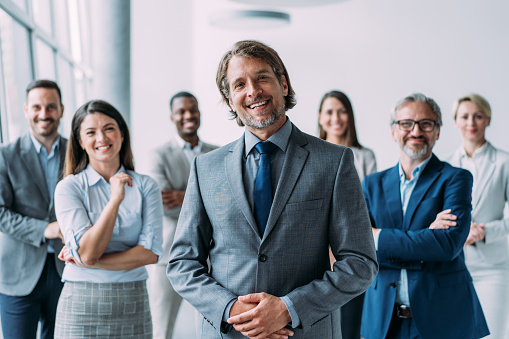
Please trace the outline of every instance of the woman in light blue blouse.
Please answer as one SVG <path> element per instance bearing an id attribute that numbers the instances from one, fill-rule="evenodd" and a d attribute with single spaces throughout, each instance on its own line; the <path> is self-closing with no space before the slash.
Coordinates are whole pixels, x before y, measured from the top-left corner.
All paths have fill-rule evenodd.
<path id="1" fill-rule="evenodd" d="M 72 130 L 68 145 L 64 172 L 66 176 L 57 186 L 55 192 L 55 205 L 57 217 L 66 244 L 59 256 L 66 264 L 62 278 L 65 282 L 58 306 L 55 333 L 55 338 L 92 338 L 97 337 L 152 338 L 152 323 L 145 281 L 148 277 L 144 265 L 156 263 L 162 252 L 162 204 L 160 191 L 155 181 L 148 177 L 134 172 L 133 159 L 128 128 L 120 113 L 107 102 L 95 100 L 87 103 L 78 109 L 72 120 Z"/>

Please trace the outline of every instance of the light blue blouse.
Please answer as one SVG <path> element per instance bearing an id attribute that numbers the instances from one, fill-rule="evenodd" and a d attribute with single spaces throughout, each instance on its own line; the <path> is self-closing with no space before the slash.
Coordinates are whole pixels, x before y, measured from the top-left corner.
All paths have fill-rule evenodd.
<path id="1" fill-rule="evenodd" d="M 133 187 L 125 186 L 125 198 L 120 205 L 112 236 L 104 253 L 112 253 L 125 251 L 140 244 L 160 257 L 162 253 L 162 219 L 163 215 L 161 194 L 158 186 L 154 180 L 147 176 L 126 169 L 122 166 L 119 171 L 126 173 L 133 178 Z M 79 242 L 84 233 L 95 224 L 106 205 L 110 201 L 111 185 L 89 165 L 86 169 L 76 175 L 70 175 L 58 183 L 55 192 L 55 211 L 66 244 L 75 259 L 81 262 L 78 252 Z M 73 281 L 103 283 L 128 282 L 146 280 L 148 276 L 145 267 L 118 271 L 89 268 L 84 268 L 74 264 L 66 264 L 62 277 L 62 281 Z"/>

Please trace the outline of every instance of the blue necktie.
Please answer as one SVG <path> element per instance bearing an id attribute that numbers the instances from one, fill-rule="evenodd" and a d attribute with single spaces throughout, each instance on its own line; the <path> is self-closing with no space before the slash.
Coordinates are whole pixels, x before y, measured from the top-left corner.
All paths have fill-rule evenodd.
<path id="1" fill-rule="evenodd" d="M 256 221 L 258 225 L 261 237 L 263 236 L 269 215 L 272 203 L 271 171 L 270 166 L 270 162 L 269 155 L 276 149 L 276 145 L 269 141 L 261 142 L 255 145 L 256 148 L 260 155 L 260 162 L 259 167 L 255 181 L 254 194 L 254 211 Z"/>

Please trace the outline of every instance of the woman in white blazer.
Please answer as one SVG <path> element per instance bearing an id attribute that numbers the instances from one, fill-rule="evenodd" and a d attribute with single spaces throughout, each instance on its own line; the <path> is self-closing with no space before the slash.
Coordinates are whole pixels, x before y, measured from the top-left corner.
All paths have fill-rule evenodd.
<path id="1" fill-rule="evenodd" d="M 334 90 L 325 94 L 322 98 L 319 107 L 318 121 L 319 133 L 320 138 L 329 142 L 351 148 L 354 154 L 354 163 L 361 183 L 365 176 L 376 172 L 376 160 L 373 151 L 362 146 L 357 139 L 353 109 L 350 101 L 348 97 L 345 93 Z M 360 339 L 360 332 L 362 312 L 364 297 L 364 293 L 345 304 L 341 309 L 341 327 L 343 339 Z M 331 266 L 334 262 L 334 256 L 330 253 Z"/>
<path id="2" fill-rule="evenodd" d="M 463 144 L 449 159 L 451 164 L 471 171 L 474 178 L 472 197 L 472 218 L 471 229 L 464 248 L 467 266 L 470 272 L 486 318 L 491 335 L 485 338 L 509 338 L 509 245 L 508 241 L 509 227 L 509 218 L 504 218 L 504 209 L 509 199 L 509 154 L 492 146 L 485 138 L 485 129 L 489 126 L 491 118 L 491 109 L 489 103 L 482 97 L 476 94 L 470 94 L 459 99 L 455 102 L 453 110 L 455 123 L 462 136 Z"/>

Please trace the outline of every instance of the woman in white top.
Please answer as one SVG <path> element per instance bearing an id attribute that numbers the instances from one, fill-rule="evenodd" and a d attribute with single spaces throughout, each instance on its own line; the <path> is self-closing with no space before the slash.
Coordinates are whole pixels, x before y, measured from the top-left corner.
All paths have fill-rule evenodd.
<path id="1" fill-rule="evenodd" d="M 322 97 L 319 108 L 319 115 L 318 119 L 319 135 L 320 138 L 335 144 L 346 146 L 352 149 L 354 156 L 355 165 L 361 182 L 365 176 L 376 172 L 376 161 L 373 151 L 360 145 L 357 137 L 353 109 L 350 101 L 346 94 L 342 92 L 333 90 L 327 93 Z"/>
<path id="2" fill-rule="evenodd" d="M 152 338 L 152 323 L 145 281 L 148 276 L 144 265 L 156 263 L 162 252 L 162 198 L 157 184 L 149 177 L 134 172 L 133 159 L 128 128 L 120 113 L 106 101 L 94 100 L 82 106 L 73 117 L 71 134 L 68 144 L 64 172 L 66 176 L 56 187 L 55 196 L 56 215 L 66 244 L 58 257 L 66 262 L 62 278 L 65 283 L 57 308 L 55 338 Z"/>
<path id="3" fill-rule="evenodd" d="M 492 146 L 485 138 L 485 129 L 489 126 L 491 119 L 491 109 L 489 103 L 482 97 L 476 94 L 471 94 L 461 98 L 456 101 L 453 109 L 455 124 L 462 136 L 463 144 L 449 160 L 452 165 L 471 171 L 474 179 L 472 195 L 472 221 L 469 235 L 464 247 L 467 266 L 473 278 L 474 285 L 483 309 L 491 335 L 485 338 L 509 338 L 509 246 L 508 242 L 509 226 L 509 218 L 504 219 L 504 208 L 509 200 L 509 154 Z"/>
<path id="4" fill-rule="evenodd" d="M 318 121 L 320 138 L 329 142 L 351 148 L 354 154 L 354 161 L 361 183 L 365 176 L 376 172 L 376 160 L 373 152 L 369 149 L 361 146 L 357 138 L 353 111 L 351 103 L 347 95 L 339 91 L 334 90 L 325 94 L 322 98 L 319 107 L 319 114 Z M 341 307 L 341 323 L 342 337 L 345 339 L 360 339 L 360 331 L 364 294 L 362 294 Z M 336 260 L 330 252 L 331 266 Z"/>

